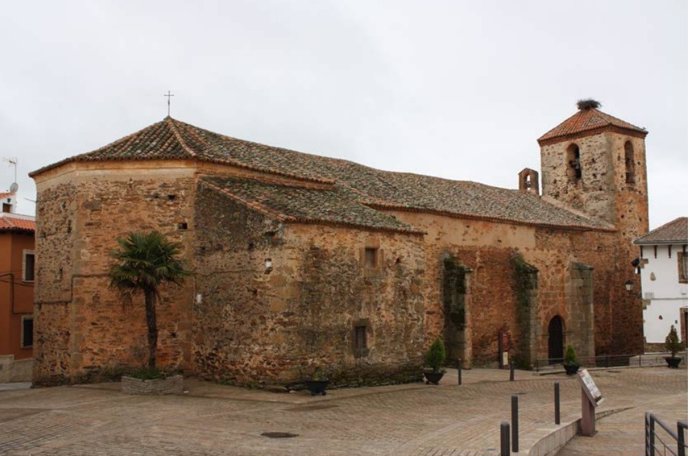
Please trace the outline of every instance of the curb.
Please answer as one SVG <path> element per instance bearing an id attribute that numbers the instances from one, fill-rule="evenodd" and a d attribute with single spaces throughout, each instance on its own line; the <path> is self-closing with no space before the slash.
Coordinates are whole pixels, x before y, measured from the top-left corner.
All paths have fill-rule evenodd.
<path id="1" fill-rule="evenodd" d="M 578 434 L 581 418 L 563 424 L 546 428 L 538 428 L 528 434 L 528 440 L 537 439 L 530 447 L 516 454 L 524 456 L 554 456 L 574 437 Z M 596 412 L 596 421 L 610 415 L 631 409 L 634 407 L 625 407 L 621 408 L 604 410 Z"/>

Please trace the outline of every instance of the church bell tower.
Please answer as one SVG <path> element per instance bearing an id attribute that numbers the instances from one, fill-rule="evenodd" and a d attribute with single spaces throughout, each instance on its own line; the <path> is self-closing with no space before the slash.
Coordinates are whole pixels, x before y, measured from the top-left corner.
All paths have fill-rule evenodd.
<path id="1" fill-rule="evenodd" d="M 593 100 L 578 101 L 578 111 L 570 117 L 538 139 L 541 150 L 542 183 L 543 195 L 559 201 L 568 206 L 615 226 L 625 239 L 633 240 L 648 231 L 648 200 L 645 144 L 646 130 L 614 117 L 599 110 L 600 104 Z"/>

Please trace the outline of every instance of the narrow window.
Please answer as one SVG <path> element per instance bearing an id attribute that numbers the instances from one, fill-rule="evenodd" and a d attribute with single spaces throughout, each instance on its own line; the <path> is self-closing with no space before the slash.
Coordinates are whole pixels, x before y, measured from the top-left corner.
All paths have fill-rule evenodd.
<path id="1" fill-rule="evenodd" d="M 25 282 L 33 282 L 35 274 L 35 256 L 34 251 L 30 250 L 23 250 L 22 280 Z"/>
<path id="2" fill-rule="evenodd" d="M 2 212 L 5 213 L 10 213 L 11 211 L 11 204 L 7 203 L 3 203 L 2 206 Z"/>
<path id="3" fill-rule="evenodd" d="M 625 152 L 625 167 L 626 173 L 625 175 L 626 183 L 631 184 L 635 184 L 635 171 L 634 150 L 631 142 L 627 141 L 624 146 Z"/>
<path id="4" fill-rule="evenodd" d="M 580 152 L 579 147 L 575 144 L 571 144 L 567 150 L 567 166 L 566 173 L 570 183 L 576 183 L 580 181 L 582 176 L 582 173 L 580 161 Z"/>
<path id="5" fill-rule="evenodd" d="M 362 357 L 368 355 L 367 338 L 367 325 L 355 325 L 354 328 L 354 353 L 356 357 Z"/>
<path id="6" fill-rule="evenodd" d="M 378 249 L 376 248 L 367 247 L 364 252 L 365 254 L 365 259 L 364 257 L 366 267 L 371 268 L 375 268 L 377 265 L 378 253 Z"/>
<path id="7" fill-rule="evenodd" d="M 679 283 L 688 283 L 688 265 L 687 261 L 688 255 L 686 250 L 682 252 L 678 252 L 678 271 Z"/>
<path id="8" fill-rule="evenodd" d="M 33 345 L 33 316 L 29 316 L 23 315 L 21 321 L 21 348 L 31 348 Z"/>

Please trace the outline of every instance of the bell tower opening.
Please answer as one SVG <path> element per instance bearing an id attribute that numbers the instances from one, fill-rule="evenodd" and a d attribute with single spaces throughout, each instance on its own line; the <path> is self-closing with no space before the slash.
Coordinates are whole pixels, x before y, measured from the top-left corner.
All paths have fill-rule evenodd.
<path id="1" fill-rule="evenodd" d="M 568 181 L 571 183 L 576 184 L 580 182 L 582 177 L 582 172 L 580 158 L 580 150 L 578 144 L 572 144 L 567 148 L 566 153 L 567 157 L 566 161 L 567 165 L 566 173 L 568 177 Z"/>
<path id="2" fill-rule="evenodd" d="M 631 141 L 626 141 L 624 146 L 625 162 L 625 180 L 627 184 L 635 184 L 635 168 L 634 149 Z"/>

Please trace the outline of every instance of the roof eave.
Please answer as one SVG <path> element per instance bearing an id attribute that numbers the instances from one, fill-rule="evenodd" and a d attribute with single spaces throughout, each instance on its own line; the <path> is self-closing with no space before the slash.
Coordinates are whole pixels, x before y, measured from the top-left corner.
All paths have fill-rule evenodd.
<path id="1" fill-rule="evenodd" d="M 556 224 L 552 224 L 540 222 L 533 222 L 488 216 L 484 216 L 473 214 L 467 214 L 423 208 L 418 208 L 405 206 L 401 206 L 369 202 L 364 204 L 374 209 L 389 210 L 399 210 L 405 212 L 410 212 L 425 213 L 446 216 L 453 218 L 457 218 L 486 221 L 500 223 L 515 224 L 543 228 L 554 229 L 558 229 L 570 231 L 595 231 L 614 232 L 618 230 L 613 228 L 590 226 L 583 226 Z"/>
<path id="2" fill-rule="evenodd" d="M 687 238 L 682 240 L 655 240 L 651 241 L 641 240 L 636 240 L 632 242 L 636 245 L 643 245 L 641 246 L 648 245 L 687 245 Z"/>
<path id="3" fill-rule="evenodd" d="M 610 132 L 624 134 L 635 137 L 644 138 L 648 135 L 648 131 L 638 130 L 611 125 L 583 130 L 576 132 L 562 135 L 547 137 L 543 136 L 537 139 L 538 144 L 542 146 L 559 143 L 564 141 L 571 140 L 606 132 Z"/>

